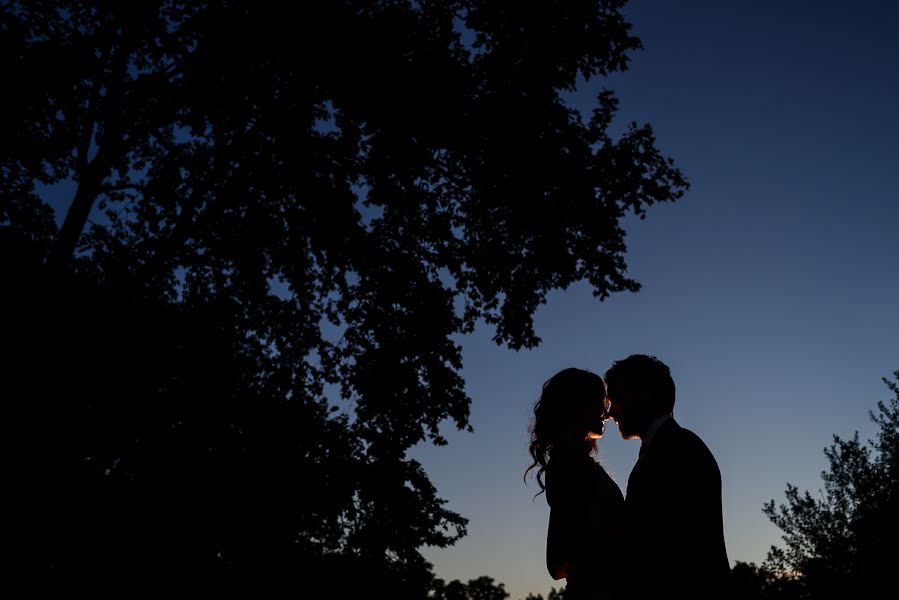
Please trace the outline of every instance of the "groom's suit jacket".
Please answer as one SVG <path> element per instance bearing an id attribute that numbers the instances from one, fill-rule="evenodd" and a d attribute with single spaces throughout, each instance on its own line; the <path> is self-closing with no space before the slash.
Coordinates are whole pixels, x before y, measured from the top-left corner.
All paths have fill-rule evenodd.
<path id="1" fill-rule="evenodd" d="M 730 569 L 723 532 L 721 476 L 717 463 L 704 442 L 692 432 L 683 428 L 672 418 L 663 424 L 643 451 L 629 478 L 625 503 L 626 520 L 631 531 L 629 537 L 632 570 L 628 574 L 635 597 L 660 597 L 672 595 L 699 598 L 729 598 Z"/>

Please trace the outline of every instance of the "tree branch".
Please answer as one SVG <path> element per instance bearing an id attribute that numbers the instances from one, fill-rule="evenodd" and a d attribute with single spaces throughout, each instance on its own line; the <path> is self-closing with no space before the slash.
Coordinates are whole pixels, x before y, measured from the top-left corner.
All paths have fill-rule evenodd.
<path id="1" fill-rule="evenodd" d="M 112 162 L 113 148 L 121 142 L 124 119 L 120 110 L 122 89 L 126 73 L 130 49 L 126 43 L 128 32 L 123 30 L 112 58 L 112 66 L 103 107 L 104 126 L 102 138 L 98 142 L 98 152 L 92 161 L 86 163 L 86 148 L 80 150 L 79 162 L 84 162 L 83 169 L 79 174 L 79 186 L 47 261 L 47 267 L 51 273 L 58 273 L 71 259 L 103 181 L 108 176 Z"/>

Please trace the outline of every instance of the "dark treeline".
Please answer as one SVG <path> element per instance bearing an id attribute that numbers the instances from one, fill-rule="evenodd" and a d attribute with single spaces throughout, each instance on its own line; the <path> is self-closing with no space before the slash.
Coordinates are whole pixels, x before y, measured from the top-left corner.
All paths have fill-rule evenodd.
<path id="1" fill-rule="evenodd" d="M 783 546 L 771 548 L 763 565 L 739 563 L 734 566 L 733 573 L 740 600 L 792 600 L 796 599 L 823 600 L 871 597 L 891 588 L 894 578 L 893 568 L 899 556 L 899 370 L 893 373 L 894 380 L 882 379 L 893 396 L 886 401 L 879 401 L 869 415 L 878 428 L 874 439 L 861 441 L 857 431 L 850 440 L 834 435 L 833 443 L 825 450 L 829 468 L 821 474 L 825 487 L 814 495 L 807 491 L 802 493 L 792 484 L 787 485 L 785 503 L 777 504 L 772 500 L 763 507 L 764 513 L 781 530 Z"/>
<path id="2" fill-rule="evenodd" d="M 626 274 L 623 216 L 680 198 L 688 184 L 670 160 L 658 153 L 650 126 L 631 124 L 613 139 L 607 131 L 618 105 L 611 91 L 598 94 L 592 114 L 580 115 L 560 99 L 578 81 L 625 69 L 640 41 L 631 35 L 616 0 L 526 3 L 479 0 L 260 2 L 0 0 L 0 379 L 2 394 L 0 465 L 5 503 L 0 563 L 5 579 L 71 582 L 76 578 L 164 583 L 177 577 L 242 576 L 285 582 L 291 592 L 332 597 L 489 597 L 492 579 L 444 585 L 419 550 L 453 543 L 465 534 L 466 519 L 448 508 L 408 449 L 421 442 L 444 444 L 441 426 L 471 429 L 456 336 L 482 322 L 495 329 L 495 342 L 516 349 L 540 343 L 531 319 L 549 291 L 586 279 L 599 299 L 640 286 Z M 75 191 L 58 204 L 60 227 L 42 189 L 65 182 Z"/>

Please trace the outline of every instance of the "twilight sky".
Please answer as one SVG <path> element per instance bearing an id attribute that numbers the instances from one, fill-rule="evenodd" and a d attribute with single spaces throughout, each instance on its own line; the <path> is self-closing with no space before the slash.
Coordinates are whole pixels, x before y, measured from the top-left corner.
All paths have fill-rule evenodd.
<path id="1" fill-rule="evenodd" d="M 881 379 L 899 368 L 899 116 L 899 35 L 899 5 L 891 2 L 665 2 L 637 0 L 624 9 L 646 49 L 633 55 L 629 72 L 591 83 L 569 97 L 574 106 L 589 108 L 596 90 L 605 85 L 621 98 L 618 125 L 634 120 L 653 124 L 659 147 L 679 166 L 693 186 L 680 202 L 650 207 L 645 220 L 627 220 L 629 274 L 643 284 L 641 292 L 619 294 L 600 304 L 583 284 L 552 293 L 535 318 L 542 344 L 536 350 L 516 352 L 493 345 L 488 327 L 461 338 L 474 433 L 459 433 L 447 425 L 448 447 L 420 446 L 413 450 L 452 509 L 470 518 L 468 536 L 451 548 L 425 550 L 439 577 L 464 580 L 486 574 L 504 583 L 513 600 L 560 585 L 545 572 L 544 555 L 548 509 L 535 484 L 521 481 L 528 460 L 526 427 L 542 383 L 560 369 L 574 365 L 602 374 L 615 360 L 637 352 L 655 354 L 671 367 L 677 388 L 676 419 L 706 440 L 722 471 L 726 543 L 730 560 L 762 562 L 770 545 L 779 543 L 779 532 L 762 513 L 763 502 L 783 499 L 787 481 L 816 493 L 827 465 L 823 450 L 835 435 L 868 437 L 874 430 L 866 414 L 890 394 Z M 600 444 L 600 461 L 624 489 L 640 441 L 623 441 L 611 420 Z M 615 552 L 615 540 L 597 540 L 596 552 Z"/>

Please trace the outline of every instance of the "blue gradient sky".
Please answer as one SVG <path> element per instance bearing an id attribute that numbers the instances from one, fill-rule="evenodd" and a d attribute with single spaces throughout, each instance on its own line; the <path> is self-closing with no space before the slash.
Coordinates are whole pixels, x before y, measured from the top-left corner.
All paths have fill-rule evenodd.
<path id="1" fill-rule="evenodd" d="M 726 539 L 730 560 L 762 562 L 769 546 L 779 542 L 779 532 L 761 512 L 765 500 L 782 500 L 787 481 L 814 492 L 823 487 L 819 475 L 827 465 L 823 450 L 835 435 L 868 437 L 874 430 L 866 413 L 889 394 L 881 379 L 899 368 L 899 115 L 899 35 L 899 4 L 888 2 L 668 2 L 639 0 L 624 9 L 646 49 L 634 55 L 629 72 L 591 83 L 569 98 L 578 107 L 588 108 L 596 89 L 605 84 L 622 100 L 618 124 L 633 120 L 652 123 L 659 145 L 689 179 L 693 188 L 677 203 L 650 207 L 646 220 L 628 219 L 629 274 L 645 286 L 637 294 L 619 294 L 600 304 L 583 284 L 552 293 L 535 318 L 542 343 L 537 350 L 516 352 L 495 346 L 486 327 L 462 338 L 467 389 L 472 398 L 473 435 L 448 429 L 449 447 L 418 446 L 412 454 L 421 461 L 450 507 L 470 518 L 469 535 L 452 548 L 426 550 L 440 577 L 466 579 L 486 574 L 504 583 L 513 600 L 557 586 L 545 572 L 544 553 L 548 510 L 534 483 L 525 486 L 520 476 L 528 463 L 526 426 L 542 383 L 559 369 L 574 365 L 601 373 L 615 360 L 636 352 L 655 354 L 671 367 L 678 390 L 675 418 L 706 440 L 722 470 Z M 640 442 L 622 440 L 612 422 L 600 444 L 601 461 L 624 489 Z M 596 552 L 615 552 L 615 540 L 597 540 Z"/>

